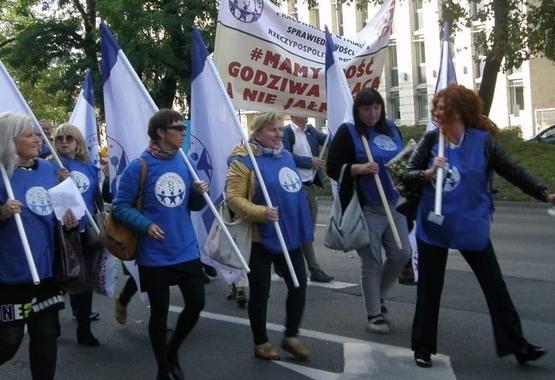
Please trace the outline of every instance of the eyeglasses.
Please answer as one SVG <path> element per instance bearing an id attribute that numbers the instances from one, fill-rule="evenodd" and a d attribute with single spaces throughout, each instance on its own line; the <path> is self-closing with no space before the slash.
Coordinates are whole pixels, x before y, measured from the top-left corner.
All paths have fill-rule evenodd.
<path id="1" fill-rule="evenodd" d="M 165 129 L 169 129 L 174 130 L 181 132 L 186 131 L 186 126 L 182 124 L 178 125 L 170 125 L 165 127 Z"/>
<path id="2" fill-rule="evenodd" d="M 57 143 L 61 143 L 65 141 L 65 142 L 70 143 L 71 143 L 75 140 L 74 136 L 70 135 L 65 136 L 61 135 L 57 135 L 55 138 L 55 140 Z"/>

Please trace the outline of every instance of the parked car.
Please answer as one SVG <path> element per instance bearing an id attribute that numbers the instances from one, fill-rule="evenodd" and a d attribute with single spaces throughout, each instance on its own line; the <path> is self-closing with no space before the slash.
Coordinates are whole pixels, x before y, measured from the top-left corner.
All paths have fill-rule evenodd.
<path id="1" fill-rule="evenodd" d="M 543 129 L 530 139 L 525 141 L 532 142 L 540 142 L 552 144 L 555 144 L 555 125 L 551 125 Z"/>

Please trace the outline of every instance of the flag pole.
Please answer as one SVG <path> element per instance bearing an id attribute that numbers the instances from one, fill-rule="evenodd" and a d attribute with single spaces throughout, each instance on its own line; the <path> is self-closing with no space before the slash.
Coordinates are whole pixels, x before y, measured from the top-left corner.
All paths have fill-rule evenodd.
<path id="1" fill-rule="evenodd" d="M 329 130 L 325 140 L 322 148 L 319 155 L 319 159 L 322 160 L 326 149 L 330 139 L 330 135 Z M 314 179 L 318 171 L 318 169 L 314 168 L 312 170 L 312 181 L 314 181 Z"/>
<path id="2" fill-rule="evenodd" d="M 390 226 L 396 243 L 398 248 L 402 250 L 402 244 L 399 236 L 398 231 L 394 222 L 388 202 L 380 179 L 378 173 L 373 173 L 374 179 L 378 188 L 379 194 L 383 204 L 387 217 Z M 361 139 L 368 158 L 369 162 L 374 162 L 366 137 L 361 135 Z"/>
<path id="3" fill-rule="evenodd" d="M 207 204 L 214 215 L 218 223 L 232 247 L 235 254 L 240 261 L 242 266 L 247 273 L 249 273 L 250 269 L 235 242 L 229 232 L 224 222 L 215 207 L 207 192 L 202 193 L 202 194 Z M 189 161 L 182 148 L 179 148 L 179 151 L 186 165 L 194 180 L 198 182 L 200 180 L 197 174 Z"/>
<path id="4" fill-rule="evenodd" d="M 15 218 L 16 224 L 23 247 L 24 251 L 30 271 L 35 285 L 40 284 L 40 280 L 37 271 L 36 267 L 24 228 L 20 213 L 16 213 L 13 215 Z M 3 164 L 0 164 L 0 168 L 3 180 L 5 184 L 8 197 L 8 199 L 15 199 L 13 191 L 6 169 Z"/>

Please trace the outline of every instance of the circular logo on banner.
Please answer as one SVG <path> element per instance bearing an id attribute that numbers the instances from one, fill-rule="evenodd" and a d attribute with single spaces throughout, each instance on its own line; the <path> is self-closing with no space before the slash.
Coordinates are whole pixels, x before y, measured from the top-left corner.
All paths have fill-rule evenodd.
<path id="1" fill-rule="evenodd" d="M 27 205 L 32 212 L 38 215 L 42 216 L 51 214 L 53 210 L 52 206 L 51 201 L 47 192 L 44 188 L 39 186 L 35 186 L 30 188 L 26 193 L 26 197 L 25 195 Z"/>
<path id="2" fill-rule="evenodd" d="M 81 193 L 85 193 L 88 189 L 90 186 L 90 181 L 88 177 L 84 174 L 78 171 L 72 171 L 70 174 L 75 184 Z"/>
<path id="3" fill-rule="evenodd" d="M 262 0 L 229 0 L 229 8 L 232 15 L 239 21 L 245 23 L 252 23 L 257 21 L 261 17 L 264 4 Z"/>
<path id="4" fill-rule="evenodd" d="M 162 175 L 157 181 L 155 187 L 155 192 L 158 199 L 162 204 L 168 207 L 177 207 L 183 202 L 186 190 L 185 184 L 182 178 L 176 173 L 170 172 Z"/>
<path id="5" fill-rule="evenodd" d="M 374 138 L 373 143 L 379 148 L 386 151 L 392 151 L 396 150 L 397 147 L 395 143 L 391 138 L 390 136 L 384 135 L 379 135 Z"/>
<path id="6" fill-rule="evenodd" d="M 299 192 L 302 187 L 302 183 L 298 174 L 293 170 L 287 167 L 285 167 L 279 170 L 279 182 L 283 189 L 290 193 L 294 193 Z"/>

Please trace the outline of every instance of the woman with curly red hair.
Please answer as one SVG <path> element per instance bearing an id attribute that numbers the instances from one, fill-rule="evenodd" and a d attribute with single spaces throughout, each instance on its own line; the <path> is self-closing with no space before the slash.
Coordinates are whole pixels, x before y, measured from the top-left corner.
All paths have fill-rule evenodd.
<path id="1" fill-rule="evenodd" d="M 547 187 L 535 179 L 506 152 L 496 140 L 497 128 L 482 114 L 483 108 L 482 101 L 475 92 L 460 85 L 451 85 L 435 95 L 432 105 L 432 118 L 439 128 L 426 133 L 419 143 L 409 162 L 403 179 L 406 186 L 415 190 L 422 189 L 416 220 L 416 233 L 419 256 L 419 277 L 417 289 L 417 300 L 412 332 L 412 347 L 416 364 L 421 367 L 432 367 L 431 354 L 436 354 L 439 309 L 449 248 L 458 249 L 475 274 L 485 295 L 491 316 L 498 356 L 514 354 L 520 364 L 538 359 L 546 353 L 545 349 L 528 343 L 523 335 L 520 319 L 506 287 L 490 238 L 490 226 L 493 203 L 489 186 L 494 171 L 531 196 L 550 203 L 555 202 L 555 195 L 547 191 Z M 435 193 L 435 177 L 439 167 L 444 171 L 442 206 L 443 224 L 437 224 L 427 218 L 434 209 Z M 441 129 L 445 138 L 445 157 L 437 157 Z"/>

